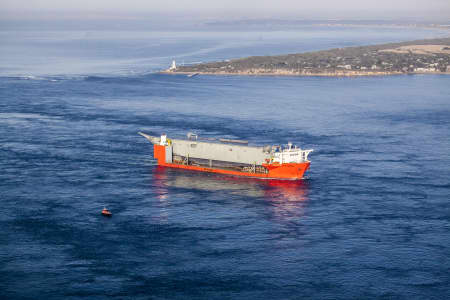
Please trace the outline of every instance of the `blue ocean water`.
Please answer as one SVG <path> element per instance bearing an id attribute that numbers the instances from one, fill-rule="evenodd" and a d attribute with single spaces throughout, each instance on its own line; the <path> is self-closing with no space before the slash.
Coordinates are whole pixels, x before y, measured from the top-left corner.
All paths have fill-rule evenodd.
<path id="1" fill-rule="evenodd" d="M 151 72 L 168 66 L 173 58 L 190 62 L 252 55 L 275 54 L 370 43 L 439 36 L 444 33 L 438 31 L 391 29 L 334 29 L 256 33 L 208 32 L 158 33 L 90 32 L 2 32 L 0 94 L 0 297 L 8 299 L 173 299 L 380 299 L 444 299 L 450 296 L 450 154 L 450 88 L 448 75 L 423 75 L 355 78 L 205 76 L 160 75 Z M 260 144 L 281 144 L 290 141 L 304 148 L 313 148 L 311 168 L 306 179 L 299 182 L 253 180 L 161 168 L 152 157 L 152 147 L 137 131 L 180 137 L 191 130 L 204 137 L 217 136 L 244 139 Z M 105 205 L 114 216 L 108 220 L 99 214 Z"/>

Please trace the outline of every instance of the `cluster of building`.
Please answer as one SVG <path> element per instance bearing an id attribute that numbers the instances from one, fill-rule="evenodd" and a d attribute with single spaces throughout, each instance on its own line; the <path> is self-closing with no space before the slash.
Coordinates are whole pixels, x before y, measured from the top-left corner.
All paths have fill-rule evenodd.
<path id="1" fill-rule="evenodd" d="M 351 57 L 339 57 L 329 58 L 327 64 L 323 64 L 319 61 L 313 61 L 308 63 L 309 67 L 318 70 L 322 69 L 331 70 L 355 70 L 377 72 L 377 71 L 386 72 L 418 73 L 435 72 L 450 72 L 450 55 L 442 54 L 427 55 L 423 54 L 388 53 L 384 52 L 376 51 L 377 52 L 365 53 L 361 56 Z"/>
<path id="2" fill-rule="evenodd" d="M 450 39 L 442 39 L 440 40 L 428 40 L 416 47 L 421 49 L 428 48 L 438 49 L 434 52 L 418 51 L 407 50 L 414 47 L 411 42 L 360 47 L 341 48 L 315 52 L 273 56 L 257 56 L 240 59 L 200 64 L 176 68 L 174 63 L 170 69 L 182 72 L 192 72 L 230 74 L 297 74 L 312 74 L 343 75 L 348 74 L 352 75 L 377 74 L 420 73 L 450 72 L 450 46 L 446 46 Z M 432 42 L 439 42 L 442 47 L 437 46 Z"/>

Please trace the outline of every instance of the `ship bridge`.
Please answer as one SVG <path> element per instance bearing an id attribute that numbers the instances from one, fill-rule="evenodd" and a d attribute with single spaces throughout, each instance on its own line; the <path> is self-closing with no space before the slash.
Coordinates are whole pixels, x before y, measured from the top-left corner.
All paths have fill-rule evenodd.
<path id="1" fill-rule="evenodd" d="M 282 164 L 285 163 L 297 163 L 308 162 L 308 155 L 313 151 L 312 149 L 304 150 L 295 146 L 293 146 L 291 142 L 286 146 L 288 147 L 283 148 L 280 146 L 274 146 L 276 147 L 274 152 L 272 161 L 276 163 Z"/>

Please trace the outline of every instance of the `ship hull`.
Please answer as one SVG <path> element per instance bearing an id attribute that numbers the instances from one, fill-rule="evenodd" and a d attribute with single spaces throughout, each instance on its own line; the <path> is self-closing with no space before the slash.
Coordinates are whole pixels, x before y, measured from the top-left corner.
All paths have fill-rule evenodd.
<path id="1" fill-rule="evenodd" d="M 304 174 L 308 169 L 310 165 L 310 162 L 296 163 L 272 164 L 264 164 L 260 165 L 267 171 L 263 173 L 257 172 L 246 172 L 226 169 L 224 168 L 199 166 L 177 163 L 168 163 L 166 159 L 166 146 L 154 144 L 154 158 L 157 159 L 158 165 L 168 167 L 196 171 L 230 175 L 231 176 L 237 176 L 267 179 L 297 180 L 303 179 Z"/>

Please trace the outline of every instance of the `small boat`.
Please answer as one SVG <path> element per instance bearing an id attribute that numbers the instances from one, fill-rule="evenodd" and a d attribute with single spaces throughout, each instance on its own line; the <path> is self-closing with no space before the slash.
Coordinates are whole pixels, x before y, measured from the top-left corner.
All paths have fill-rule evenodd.
<path id="1" fill-rule="evenodd" d="M 191 77 L 193 77 L 199 75 L 199 73 L 191 73 L 193 74 L 189 74 L 186 76 L 190 78 Z"/>
<path id="2" fill-rule="evenodd" d="M 112 216 L 112 213 L 108 210 L 105 208 L 104 208 L 101 213 L 103 216 L 110 217 Z"/>

